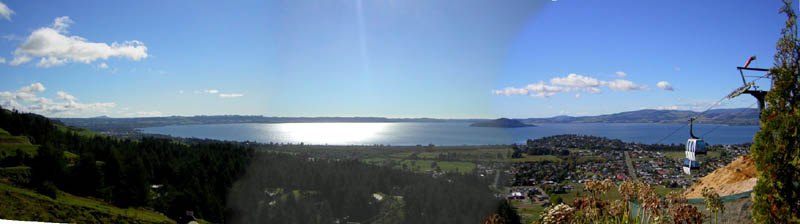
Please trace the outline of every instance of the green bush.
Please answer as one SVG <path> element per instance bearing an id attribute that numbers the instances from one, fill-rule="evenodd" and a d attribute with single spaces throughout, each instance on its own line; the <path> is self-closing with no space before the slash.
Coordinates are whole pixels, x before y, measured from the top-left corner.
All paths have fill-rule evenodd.
<path id="1" fill-rule="evenodd" d="M 56 186 L 53 182 L 49 181 L 44 181 L 36 190 L 37 192 L 41 194 L 49 197 L 53 199 L 57 199 L 57 192 L 58 190 Z"/>

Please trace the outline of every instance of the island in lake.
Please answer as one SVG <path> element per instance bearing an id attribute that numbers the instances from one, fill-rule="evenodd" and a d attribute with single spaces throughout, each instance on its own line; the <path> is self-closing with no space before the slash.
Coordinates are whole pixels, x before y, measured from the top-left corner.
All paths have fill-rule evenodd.
<path id="1" fill-rule="evenodd" d="M 474 127 L 487 127 L 508 128 L 529 127 L 533 127 L 536 125 L 528 124 L 524 123 L 518 120 L 505 118 L 502 118 L 498 119 L 473 123 L 469 126 Z"/>

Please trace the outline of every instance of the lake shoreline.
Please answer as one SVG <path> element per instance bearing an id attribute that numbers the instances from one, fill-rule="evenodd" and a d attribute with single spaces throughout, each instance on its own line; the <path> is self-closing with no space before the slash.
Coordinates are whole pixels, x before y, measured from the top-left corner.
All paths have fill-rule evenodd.
<path id="1" fill-rule="evenodd" d="M 203 138 L 232 141 L 250 141 L 264 143 L 272 143 L 319 145 L 340 145 L 344 146 L 361 145 L 367 146 L 376 145 L 409 146 L 423 145 L 450 146 L 468 146 L 524 144 L 527 139 L 563 134 L 589 135 L 617 139 L 627 142 L 653 144 L 673 133 L 661 143 L 668 144 L 684 144 L 688 136 L 688 127 L 684 124 L 630 123 L 541 123 L 537 127 L 523 128 L 495 128 L 469 127 L 470 123 L 460 122 L 433 123 L 429 122 L 400 122 L 344 123 L 244 123 L 228 124 L 192 125 L 179 125 L 136 129 L 142 133 L 165 135 L 184 138 Z M 711 144 L 735 144 L 752 142 L 752 136 L 758 131 L 758 126 L 741 126 L 698 124 L 695 128 L 695 133 L 700 133 Z"/>

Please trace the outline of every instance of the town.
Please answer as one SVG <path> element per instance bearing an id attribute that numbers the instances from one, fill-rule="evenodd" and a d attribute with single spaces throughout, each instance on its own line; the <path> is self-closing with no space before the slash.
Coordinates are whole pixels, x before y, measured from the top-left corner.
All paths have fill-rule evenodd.
<path id="1" fill-rule="evenodd" d="M 702 177 L 743 155 L 749 154 L 750 144 L 720 145 L 712 145 L 708 153 L 699 158 L 701 165 L 699 169 L 692 170 L 690 174 L 685 174 L 682 169 L 682 159 L 686 157 L 681 145 L 652 145 L 633 143 L 625 143 L 619 140 L 591 136 L 571 135 L 558 135 L 534 140 L 528 140 L 526 145 L 517 148 L 515 152 L 542 155 L 546 153 L 558 155 L 558 160 L 548 160 L 524 162 L 513 162 L 506 172 L 511 177 L 508 191 L 506 196 L 518 210 L 521 216 L 529 220 L 535 220 L 545 207 L 563 202 L 568 203 L 583 193 L 583 183 L 588 180 L 609 180 L 618 183 L 630 179 L 638 180 L 655 187 L 657 193 L 663 196 L 670 191 L 683 191 Z M 620 195 L 606 195 L 612 198 Z"/>

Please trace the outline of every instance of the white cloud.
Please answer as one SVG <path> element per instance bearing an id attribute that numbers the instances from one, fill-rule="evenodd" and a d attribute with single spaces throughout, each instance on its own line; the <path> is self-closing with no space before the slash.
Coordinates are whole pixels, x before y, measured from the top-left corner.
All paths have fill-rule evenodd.
<path id="1" fill-rule="evenodd" d="M 565 91 L 564 87 L 548 85 L 541 82 L 534 84 L 529 84 L 523 88 L 506 87 L 502 90 L 493 90 L 492 93 L 496 95 L 502 95 L 506 96 L 517 95 L 528 95 L 532 97 L 549 97 L 555 95 L 556 92 L 560 92 Z"/>
<path id="2" fill-rule="evenodd" d="M 1 37 L 9 41 L 21 41 L 24 39 L 20 37 L 19 37 L 14 34 L 6 34 Z"/>
<path id="3" fill-rule="evenodd" d="M 72 21 L 68 16 L 63 16 L 61 17 L 57 17 L 52 25 L 52 29 L 53 28 L 61 33 L 66 33 L 67 29 L 70 25 L 74 23 L 73 19 Z"/>
<path id="4" fill-rule="evenodd" d="M 242 94 L 235 94 L 237 93 L 229 94 L 228 94 L 223 93 L 219 94 L 220 98 L 236 98 L 241 97 L 244 95 Z"/>
<path id="5" fill-rule="evenodd" d="M 602 82 L 594 78 L 593 78 L 572 73 L 567 76 L 568 77 L 561 78 L 559 77 L 553 78 L 550 80 L 550 84 L 570 87 L 597 87 L 602 85 Z"/>
<path id="6" fill-rule="evenodd" d="M 180 90 L 179 89 L 178 94 L 184 94 L 184 90 Z"/>
<path id="7" fill-rule="evenodd" d="M 0 16 L 1 16 L 6 19 L 6 20 L 11 21 L 11 15 L 15 14 L 15 12 L 6 6 L 4 3 L 0 2 Z"/>
<path id="8" fill-rule="evenodd" d="M 219 90 L 215 89 L 211 89 L 207 90 L 201 90 L 203 91 L 196 90 L 192 92 L 195 94 L 202 94 L 217 95 L 221 98 L 236 98 L 244 96 L 243 94 L 237 93 L 221 93 Z M 183 90 L 179 90 L 179 94 L 183 94 Z M 497 93 L 495 94 L 503 94 L 502 91 Z M 495 92 L 494 90 L 493 93 Z"/>
<path id="9" fill-rule="evenodd" d="M 661 81 L 657 83 L 657 87 L 663 90 L 671 91 L 675 91 L 674 90 L 670 83 L 669 83 L 665 81 Z"/>
<path id="10" fill-rule="evenodd" d="M 79 103 L 77 98 L 63 91 L 58 91 L 56 98 L 58 101 L 44 97 L 36 96 L 46 89 L 41 83 L 34 83 L 21 88 L 15 92 L 7 91 L 0 92 L 0 105 L 6 108 L 48 115 L 54 115 L 73 114 L 77 112 L 106 112 L 111 108 L 115 107 L 116 103 L 93 103 L 87 104 Z"/>
<path id="11" fill-rule="evenodd" d="M 6 63 L 6 59 L 4 57 L 0 57 L 0 64 L 2 64 Z"/>
<path id="12" fill-rule="evenodd" d="M 492 94 L 497 95 L 509 96 L 514 95 L 528 95 L 534 97 L 548 97 L 556 95 L 559 92 L 586 92 L 594 94 L 601 94 L 601 87 L 607 87 L 615 91 L 629 91 L 646 90 L 649 88 L 644 85 L 638 85 L 628 80 L 619 79 L 612 81 L 604 81 L 591 77 L 572 73 L 564 77 L 557 77 L 550 79 L 550 85 L 546 84 L 542 81 L 537 83 L 529 84 L 522 88 L 510 87 L 506 87 L 501 90 L 491 90 Z M 579 98 L 581 95 L 577 93 L 576 98 Z"/>
<path id="13" fill-rule="evenodd" d="M 534 94 L 529 95 L 532 97 L 546 98 L 547 97 L 553 96 L 557 93 L 553 92 L 538 92 Z"/>
<path id="14" fill-rule="evenodd" d="M 618 80 L 611 81 L 607 83 L 608 87 L 613 90 L 616 91 L 628 91 L 645 90 L 650 89 L 645 85 L 638 85 L 628 80 L 616 79 Z"/>
<path id="15" fill-rule="evenodd" d="M 34 94 L 37 93 L 41 92 L 45 90 L 45 88 L 42 84 L 37 82 L 25 87 L 20 88 L 19 92 L 32 93 Z"/>
<path id="16" fill-rule="evenodd" d="M 9 65 L 16 66 L 27 62 L 31 60 L 31 58 L 27 56 L 21 55 L 23 56 L 15 56 L 9 63 Z"/>
<path id="17" fill-rule="evenodd" d="M 140 111 L 138 112 L 132 112 L 122 113 L 121 115 L 124 117 L 159 117 L 163 116 L 163 113 L 159 111 Z M 125 108 L 126 110 L 130 108 Z"/>
<path id="18" fill-rule="evenodd" d="M 67 93 L 62 91 L 58 91 L 57 94 L 57 98 L 59 99 L 63 99 L 69 101 L 76 101 L 77 99 L 73 96 Z"/>
<path id="19" fill-rule="evenodd" d="M 621 78 L 623 78 L 627 77 L 627 74 L 626 73 L 622 71 L 618 71 L 617 73 L 616 71 L 616 75 Z"/>
<path id="20" fill-rule="evenodd" d="M 713 106 L 718 106 L 722 103 L 720 102 L 716 102 L 706 101 L 700 100 L 702 101 L 694 101 L 694 102 L 678 104 L 674 105 L 681 109 L 685 110 L 702 111 L 707 109 Z"/>
<path id="21" fill-rule="evenodd" d="M 47 27 L 43 27 L 35 30 L 19 45 L 13 53 L 14 58 L 9 64 L 15 66 L 31 61 L 33 58 L 40 57 L 41 59 L 36 67 L 48 67 L 61 65 L 71 62 L 79 62 L 88 64 L 98 60 L 106 60 L 110 57 L 118 57 L 127 58 L 131 60 L 138 61 L 148 57 L 147 48 L 142 42 L 134 40 L 121 43 L 115 42 L 111 44 L 91 42 L 85 38 L 77 36 L 66 36 L 68 27 L 74 22 L 65 16 L 56 18 L 51 26 Z"/>
<path id="22" fill-rule="evenodd" d="M 721 102 L 715 102 L 703 100 L 697 100 L 699 101 L 688 102 L 662 106 L 650 107 L 642 107 L 639 109 L 645 109 L 668 110 L 687 110 L 699 112 L 704 111 L 712 107 L 717 107 L 721 105 Z M 746 107 L 745 105 L 740 107 Z"/>
<path id="23" fill-rule="evenodd" d="M 565 89 L 563 87 L 547 85 L 542 82 L 540 82 L 536 84 L 528 84 L 525 88 L 530 91 L 543 92 L 557 92 L 562 91 Z"/>
<path id="24" fill-rule="evenodd" d="M 152 117 L 163 116 L 162 112 L 158 111 L 139 111 L 141 112 L 136 112 L 135 115 L 139 117 Z"/>
<path id="25" fill-rule="evenodd" d="M 98 68 L 103 69 L 107 69 L 110 67 L 105 63 L 100 63 L 98 66 Z"/>
<path id="26" fill-rule="evenodd" d="M 674 71 L 679 72 L 681 71 L 681 68 L 676 66 L 672 69 L 674 69 Z"/>
<path id="27" fill-rule="evenodd" d="M 678 106 L 674 105 L 670 106 L 666 106 L 650 107 L 642 107 L 638 108 L 643 110 L 646 109 L 663 110 L 678 110 L 679 108 Z"/>
<path id="28" fill-rule="evenodd" d="M 576 93 L 575 96 L 575 98 L 580 98 L 582 95 L 580 93 Z"/>
<path id="29" fill-rule="evenodd" d="M 528 91 L 526 89 L 522 88 L 507 87 L 502 90 L 492 90 L 492 93 L 496 95 L 502 95 L 506 96 L 517 95 L 527 95 Z"/>
<path id="30" fill-rule="evenodd" d="M 55 66 L 59 66 L 64 64 L 68 61 L 65 59 L 60 59 L 55 57 L 49 56 L 51 57 L 42 57 L 40 61 L 36 66 L 39 67 L 46 67 L 44 68 Z"/>

